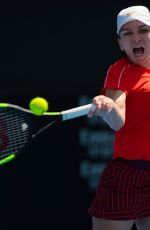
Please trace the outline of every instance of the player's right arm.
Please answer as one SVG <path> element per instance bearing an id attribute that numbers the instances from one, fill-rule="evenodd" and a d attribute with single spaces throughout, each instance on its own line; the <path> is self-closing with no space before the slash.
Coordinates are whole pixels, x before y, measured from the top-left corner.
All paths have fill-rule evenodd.
<path id="1" fill-rule="evenodd" d="M 126 104 L 126 95 L 123 91 L 119 90 L 111 89 L 107 89 L 105 92 L 105 96 L 103 95 L 101 95 L 94 97 L 92 102 L 94 106 L 93 106 L 88 115 L 88 117 L 97 116 L 101 116 L 110 127 L 111 128 L 116 131 L 123 127 L 125 122 Z"/>

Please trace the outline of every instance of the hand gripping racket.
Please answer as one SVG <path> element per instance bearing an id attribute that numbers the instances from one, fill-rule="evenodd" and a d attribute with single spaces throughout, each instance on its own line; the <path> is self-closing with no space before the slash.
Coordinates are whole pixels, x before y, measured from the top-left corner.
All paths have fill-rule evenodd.
<path id="1" fill-rule="evenodd" d="M 22 152 L 27 144 L 29 143 L 37 136 L 52 125 L 58 121 L 64 121 L 82 116 L 86 115 L 89 111 L 93 105 L 92 104 L 88 104 L 83 106 L 81 106 L 60 112 L 46 112 L 39 116 L 35 115 L 32 111 L 16 105 L 7 103 L 0 103 L 0 165 L 4 164 L 10 161 L 16 157 L 16 155 Z M 51 117 L 51 121 L 47 121 L 49 122 L 41 128 L 39 129 L 35 129 L 36 125 L 34 123 L 38 124 L 36 119 L 44 116 Z"/>

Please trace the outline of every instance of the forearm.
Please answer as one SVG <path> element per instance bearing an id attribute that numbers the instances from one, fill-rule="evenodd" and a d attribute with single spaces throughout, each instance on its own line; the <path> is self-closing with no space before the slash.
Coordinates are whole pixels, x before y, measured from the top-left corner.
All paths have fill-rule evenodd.
<path id="1" fill-rule="evenodd" d="M 109 125 L 109 127 L 116 131 L 123 127 L 125 122 L 125 116 L 124 112 L 121 113 L 117 107 L 115 104 L 111 111 L 109 111 L 103 114 L 102 117 L 105 122 Z M 101 117 L 101 114 L 100 115 Z"/>

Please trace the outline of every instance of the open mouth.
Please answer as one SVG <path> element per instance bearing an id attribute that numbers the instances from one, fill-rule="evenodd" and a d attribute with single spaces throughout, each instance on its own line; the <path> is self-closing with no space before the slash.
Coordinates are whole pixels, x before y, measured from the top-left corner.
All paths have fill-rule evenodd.
<path id="1" fill-rule="evenodd" d="M 144 52 L 144 48 L 143 47 L 139 47 L 137 48 L 133 48 L 133 53 L 137 56 L 142 56 Z"/>

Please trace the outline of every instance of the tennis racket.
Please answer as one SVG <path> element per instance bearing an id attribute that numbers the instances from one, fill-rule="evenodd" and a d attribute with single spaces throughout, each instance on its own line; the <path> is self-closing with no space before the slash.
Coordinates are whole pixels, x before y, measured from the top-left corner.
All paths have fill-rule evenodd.
<path id="1" fill-rule="evenodd" d="M 14 104 L 4 103 L 0 103 L 0 165 L 2 165 L 10 161 L 16 157 L 16 155 L 22 152 L 26 146 L 40 134 L 47 129 L 57 122 L 60 121 L 64 121 L 76 118 L 82 116 L 86 115 L 92 107 L 93 105 L 92 104 L 88 104 L 83 106 L 81 106 L 60 112 L 46 112 L 39 116 L 35 115 L 32 111 Z M 39 117 L 44 117 L 44 116 L 48 117 L 48 115 L 51 119 L 51 121 L 49 120 L 46 125 L 45 125 L 37 130 L 37 119 L 39 119 Z"/>

